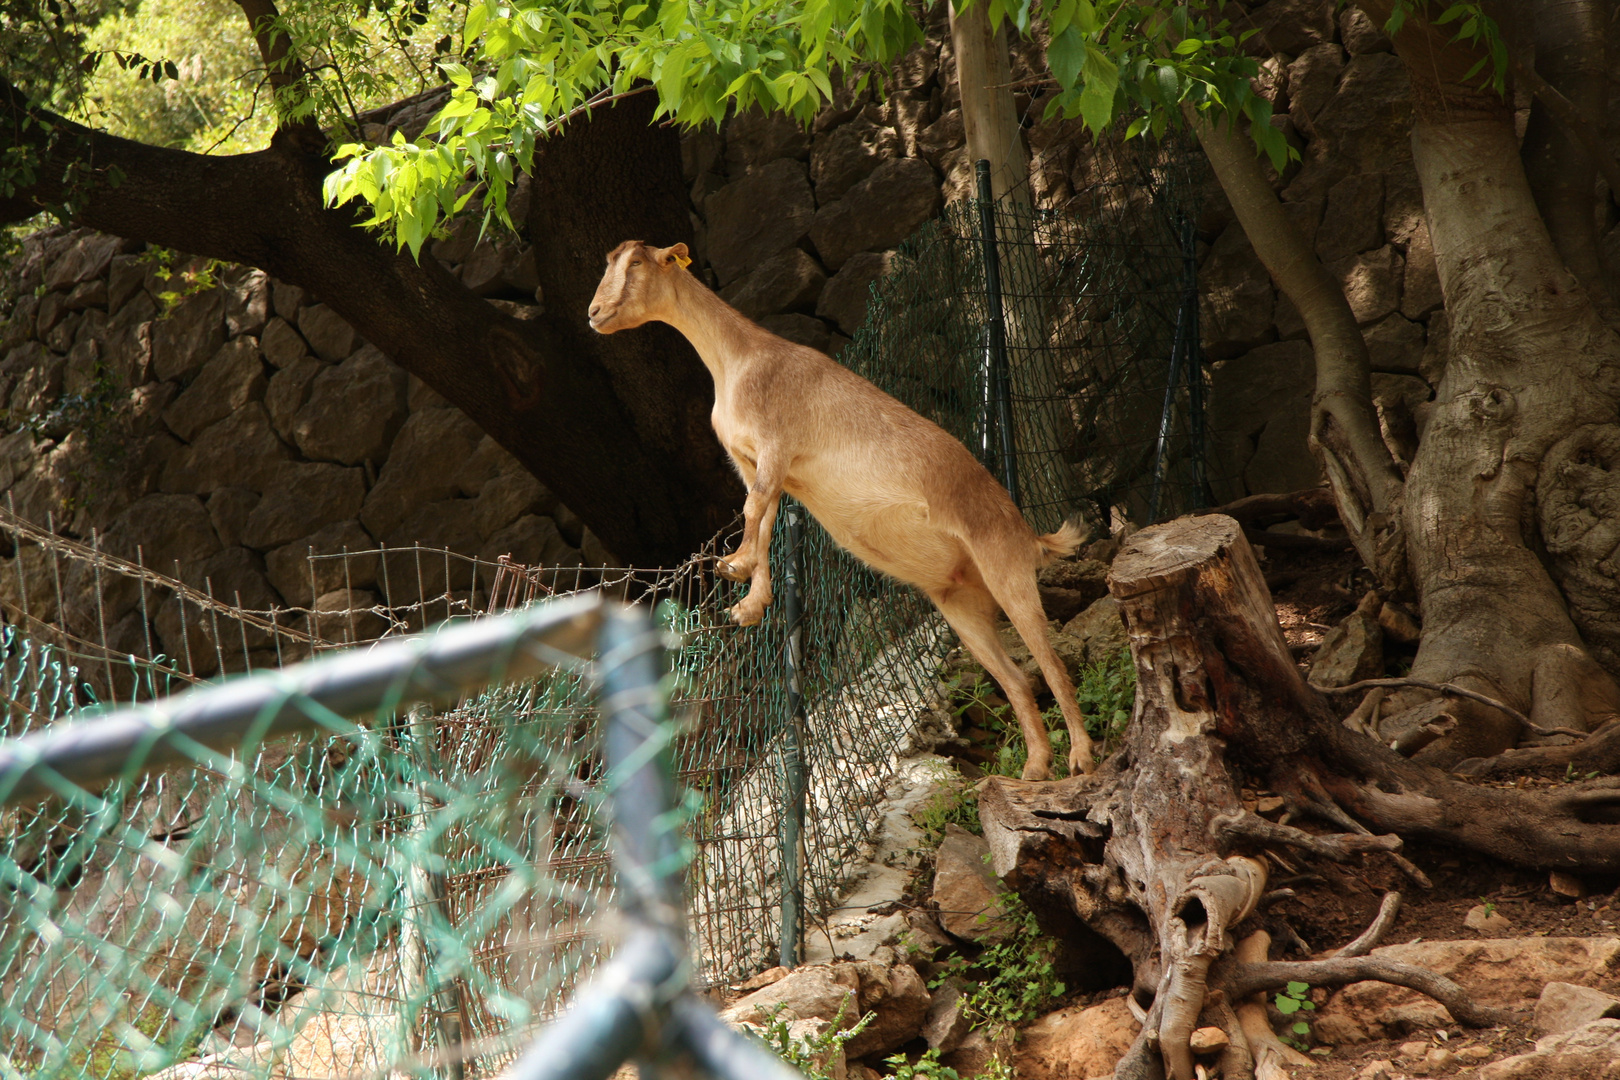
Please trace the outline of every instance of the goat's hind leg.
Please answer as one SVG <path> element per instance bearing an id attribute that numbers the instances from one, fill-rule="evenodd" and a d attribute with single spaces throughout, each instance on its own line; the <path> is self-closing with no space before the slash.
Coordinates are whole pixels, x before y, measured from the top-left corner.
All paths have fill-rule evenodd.
<path id="1" fill-rule="evenodd" d="M 733 619 L 739 626 L 750 626 L 762 621 L 764 611 L 773 599 L 769 566 L 769 552 L 774 525 L 786 476 L 786 465 L 771 454 L 762 454 L 756 464 L 744 508 L 744 534 L 736 553 L 720 562 L 720 574 L 733 580 L 749 580 L 749 593 L 729 610 Z"/>
<path id="2" fill-rule="evenodd" d="M 1024 780 L 1045 780 L 1051 777 L 1052 750 L 1047 731 L 1028 681 L 1003 647 L 995 629 L 999 608 L 994 597 L 983 585 L 975 582 L 930 593 L 931 598 L 969 651 L 1002 688 L 1016 715 L 1027 749 L 1027 760 L 1021 775 Z"/>
<path id="3" fill-rule="evenodd" d="M 1012 559 L 993 559 L 979 562 L 979 568 L 992 592 L 1036 660 L 1063 715 L 1070 736 L 1069 765 L 1071 775 L 1091 772 L 1094 767 L 1092 744 L 1066 667 L 1053 648 L 1047 635 L 1048 626 L 1037 585 L 1035 568 L 1028 565 L 1021 567 Z"/>

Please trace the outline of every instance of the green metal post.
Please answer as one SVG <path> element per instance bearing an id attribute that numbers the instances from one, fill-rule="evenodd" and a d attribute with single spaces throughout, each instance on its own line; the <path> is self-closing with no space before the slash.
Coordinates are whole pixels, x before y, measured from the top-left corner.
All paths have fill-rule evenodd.
<path id="1" fill-rule="evenodd" d="M 808 765 L 805 757 L 806 727 L 802 682 L 803 555 L 802 550 L 804 510 L 795 503 L 783 503 L 788 551 L 782 585 L 782 605 L 786 626 L 786 656 L 788 675 L 788 723 L 782 743 L 782 768 L 785 812 L 781 832 L 782 895 L 779 961 L 783 967 L 796 967 L 799 961 L 799 945 L 803 934 L 804 890 L 804 828 Z"/>

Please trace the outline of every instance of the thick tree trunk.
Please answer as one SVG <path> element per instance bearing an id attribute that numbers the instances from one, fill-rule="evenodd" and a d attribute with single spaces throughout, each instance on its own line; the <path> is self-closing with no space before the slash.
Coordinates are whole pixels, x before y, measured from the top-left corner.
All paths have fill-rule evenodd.
<path id="1" fill-rule="evenodd" d="M 1292 859 L 1390 858 L 1418 884 L 1428 884 L 1420 871 L 1399 856 L 1403 834 L 1462 845 L 1529 867 L 1620 869 L 1620 826 L 1611 824 L 1620 789 L 1612 784 L 1575 785 L 1555 799 L 1470 785 L 1401 757 L 1380 743 L 1343 727 L 1288 656 L 1260 570 L 1236 520 L 1212 514 L 1154 526 L 1129 538 L 1114 563 L 1109 585 L 1127 623 L 1138 679 L 1136 710 L 1122 750 L 1089 776 L 1042 784 L 992 777 L 981 790 L 980 810 L 995 870 L 1037 910 L 1064 907 L 1118 947 L 1135 966 L 1132 997 L 1145 1018 L 1142 1034 L 1115 1074 L 1119 1079 L 1195 1075 L 1188 1037 L 1198 1024 L 1222 1025 L 1241 1048 L 1223 1077 L 1234 1080 L 1277 1049 L 1251 1043 L 1229 1007 L 1294 979 L 1325 987 L 1372 978 L 1412 987 L 1439 999 L 1464 1025 L 1498 1023 L 1502 1017 L 1471 1002 L 1456 985 L 1420 969 L 1358 955 L 1372 946 L 1369 940 L 1333 958 L 1297 963 L 1267 962 L 1263 952 L 1232 956 L 1246 919 L 1264 897 L 1266 849 L 1288 848 Z M 1244 808 L 1240 794 L 1245 781 L 1277 790 L 1294 820 L 1324 822 L 1331 831 L 1313 832 L 1268 820 Z"/>
<path id="2" fill-rule="evenodd" d="M 430 258 L 419 264 L 356 227 L 353 211 L 325 209 L 320 184 L 331 165 L 300 131 L 281 132 L 265 152 L 212 158 L 101 135 L 34 107 L 0 78 L 0 122 L 42 157 L 37 182 L 13 198 L 13 216 L 69 202 L 75 223 L 196 254 L 254 266 L 312 291 L 373 343 L 463 410 L 541 479 L 619 556 L 642 565 L 671 565 L 696 550 L 734 515 L 742 493 L 706 426 L 694 421 L 693 409 L 713 394 L 700 364 L 684 344 L 667 335 L 654 343 L 589 334 L 579 291 L 594 288 L 603 254 L 627 232 L 655 233 L 666 243 L 689 237 L 690 219 L 672 193 L 682 186 L 675 133 L 651 126 L 651 96 L 631 98 L 558 136 L 544 151 L 544 168 L 576 177 L 569 186 L 541 185 L 529 226 L 549 258 L 541 267 L 548 300 L 544 317 L 527 323 L 507 316 L 467 290 Z"/>

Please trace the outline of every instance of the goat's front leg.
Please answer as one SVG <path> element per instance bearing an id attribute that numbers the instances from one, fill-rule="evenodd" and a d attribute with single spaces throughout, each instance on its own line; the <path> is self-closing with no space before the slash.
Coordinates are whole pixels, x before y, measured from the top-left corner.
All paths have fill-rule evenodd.
<path id="1" fill-rule="evenodd" d="M 772 533 L 786 476 L 786 465 L 773 454 L 762 454 L 755 465 L 755 474 L 747 495 L 744 511 L 744 534 L 736 552 L 722 563 L 721 574 L 739 581 L 746 573 L 750 586 L 748 595 L 731 608 L 730 615 L 739 626 L 750 626 L 759 623 L 772 599 L 769 556 Z"/>

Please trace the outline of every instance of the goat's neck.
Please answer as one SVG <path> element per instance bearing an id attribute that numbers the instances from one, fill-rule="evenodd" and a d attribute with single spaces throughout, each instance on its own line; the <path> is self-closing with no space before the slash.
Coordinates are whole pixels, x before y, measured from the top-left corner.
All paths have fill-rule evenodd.
<path id="1" fill-rule="evenodd" d="M 676 277 L 674 303 L 661 317 L 685 336 L 697 352 L 714 379 L 717 395 L 723 395 L 729 382 L 758 355 L 757 343 L 752 340 L 758 330 L 747 319 L 689 274 L 683 272 Z"/>

